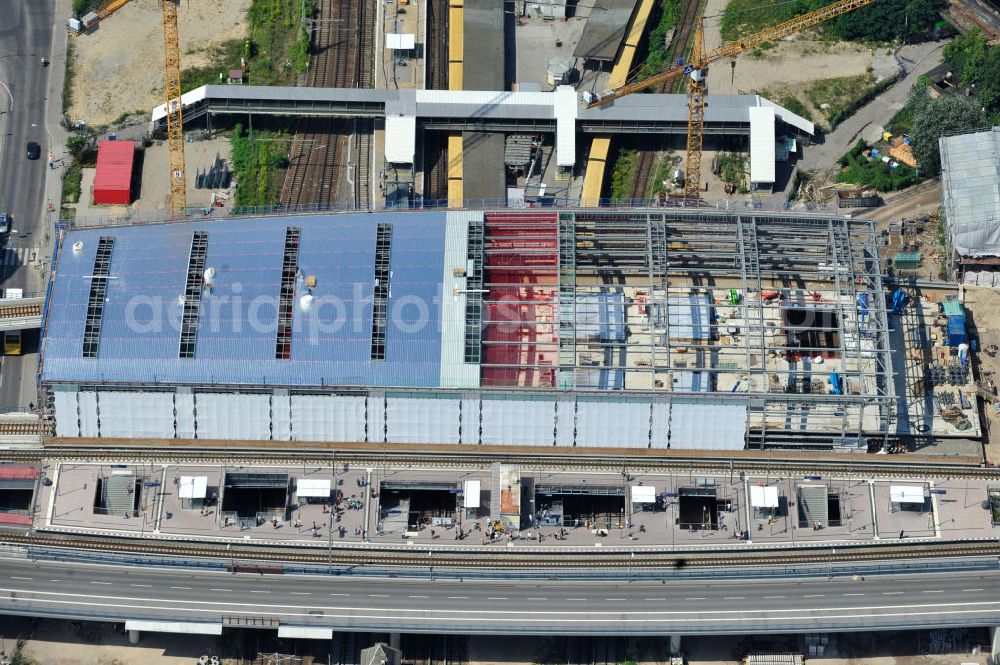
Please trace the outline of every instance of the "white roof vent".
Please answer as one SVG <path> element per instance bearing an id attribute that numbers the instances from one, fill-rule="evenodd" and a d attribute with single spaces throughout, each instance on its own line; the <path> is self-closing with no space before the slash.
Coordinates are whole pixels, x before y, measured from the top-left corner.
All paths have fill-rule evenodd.
<path id="1" fill-rule="evenodd" d="M 76 254 L 82 253 L 85 244 L 81 241 L 77 241 L 73 243 L 72 248 L 73 253 Z"/>
<path id="2" fill-rule="evenodd" d="M 304 294 L 300 299 L 300 309 L 303 311 L 308 311 L 315 297 L 310 294 Z"/>
<path id="3" fill-rule="evenodd" d="M 204 272 L 204 280 L 206 284 L 211 285 L 213 284 L 216 274 L 216 270 L 212 267 L 207 267 Z"/>

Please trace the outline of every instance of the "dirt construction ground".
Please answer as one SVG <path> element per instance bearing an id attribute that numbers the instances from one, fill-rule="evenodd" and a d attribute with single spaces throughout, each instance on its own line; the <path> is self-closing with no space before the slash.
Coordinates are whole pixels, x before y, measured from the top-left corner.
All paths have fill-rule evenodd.
<path id="1" fill-rule="evenodd" d="M 808 33 L 786 39 L 764 51 L 760 57 L 744 54 L 738 58 L 735 70 L 731 72 L 728 61 L 721 61 L 715 65 L 709 79 L 710 92 L 716 94 L 736 94 L 740 91 L 781 89 L 794 94 L 805 103 L 809 103 L 802 91 L 805 84 L 816 80 L 861 75 L 871 66 L 877 78 L 889 76 L 895 71 L 895 60 L 883 49 L 874 51 L 870 48 L 847 42 L 821 41 L 809 38 Z M 729 0 L 707 0 L 704 14 L 710 18 L 705 21 L 705 50 L 709 51 L 721 44 L 719 15 L 725 10 Z"/>
<path id="2" fill-rule="evenodd" d="M 967 319 L 973 324 L 979 339 L 980 352 L 974 358 L 978 362 L 979 379 L 985 383 L 991 380 L 1000 387 L 1000 355 L 991 356 L 981 351 L 995 345 L 1000 346 L 1000 290 L 987 287 L 964 287 L 964 302 L 967 312 Z M 982 408 L 986 418 L 987 445 L 984 447 L 987 461 L 1000 464 L 1000 415 L 995 412 L 993 404 L 985 403 Z"/>
<path id="3" fill-rule="evenodd" d="M 153 107 L 163 102 L 163 37 L 161 11 L 156 0 L 133 0 L 104 21 L 93 32 L 71 39 L 75 55 L 72 100 L 68 113 L 71 122 L 82 121 L 92 126 L 108 124 L 124 112 L 140 110 L 148 114 Z M 182 68 L 205 65 L 207 49 L 217 44 L 244 36 L 246 11 L 251 0 L 213 0 L 209 2 L 182 3 L 178 11 Z"/>

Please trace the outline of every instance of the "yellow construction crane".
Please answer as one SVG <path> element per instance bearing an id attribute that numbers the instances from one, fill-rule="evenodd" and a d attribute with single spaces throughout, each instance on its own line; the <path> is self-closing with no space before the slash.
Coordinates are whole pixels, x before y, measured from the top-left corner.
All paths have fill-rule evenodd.
<path id="1" fill-rule="evenodd" d="M 703 27 L 700 22 L 692 36 L 692 52 L 688 62 L 638 81 L 630 83 L 602 94 L 587 104 L 587 108 L 603 105 L 624 96 L 679 77 L 685 74 L 689 75 L 689 110 L 685 184 L 685 198 L 699 199 L 701 159 L 703 141 L 705 100 L 707 93 L 705 70 L 709 64 L 727 58 L 733 58 L 744 52 L 783 38 L 841 15 L 872 4 L 876 0 L 839 0 L 829 5 L 714 49 L 705 54 L 703 46 Z"/>
<path id="2" fill-rule="evenodd" d="M 186 206 L 185 164 L 182 113 L 181 90 L 180 56 L 176 6 L 179 0 L 161 0 L 164 37 L 166 114 L 169 158 L 171 201 L 171 211 L 183 216 Z"/>

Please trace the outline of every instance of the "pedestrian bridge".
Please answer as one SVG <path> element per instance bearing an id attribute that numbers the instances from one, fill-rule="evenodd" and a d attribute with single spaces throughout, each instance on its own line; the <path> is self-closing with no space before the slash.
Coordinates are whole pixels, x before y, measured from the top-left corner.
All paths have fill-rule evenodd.
<path id="1" fill-rule="evenodd" d="M 385 119 L 385 160 L 394 163 L 413 163 L 416 150 L 418 128 L 451 131 L 556 132 L 556 163 L 564 168 L 576 164 L 576 133 L 605 134 L 667 133 L 686 135 L 688 126 L 688 100 L 685 94 L 632 94 L 591 110 L 582 107 L 572 86 L 561 86 L 549 92 L 404 90 L 206 85 L 181 96 L 185 121 L 208 115 L 271 115 L 337 117 L 372 117 Z M 705 113 L 705 135 L 750 135 L 750 108 L 771 107 L 780 133 L 809 142 L 815 132 L 813 123 L 758 95 L 709 95 Z M 153 129 L 165 127 L 166 104 L 152 110 Z"/>

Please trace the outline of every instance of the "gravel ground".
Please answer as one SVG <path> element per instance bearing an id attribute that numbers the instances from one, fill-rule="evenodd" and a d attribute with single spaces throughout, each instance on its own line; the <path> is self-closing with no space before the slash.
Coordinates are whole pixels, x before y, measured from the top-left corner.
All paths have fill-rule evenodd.
<path id="1" fill-rule="evenodd" d="M 74 72 L 72 105 L 67 113 L 72 121 L 82 121 L 94 126 L 110 123 L 123 112 L 141 110 L 147 113 L 155 106 L 163 102 L 163 39 L 161 11 L 156 0 L 133 0 L 100 24 L 94 32 L 73 39 L 76 61 Z M 224 41 L 242 38 L 246 33 L 245 14 L 251 0 L 213 0 L 209 2 L 182 3 L 178 11 L 182 68 L 205 65 L 207 49 Z"/>

